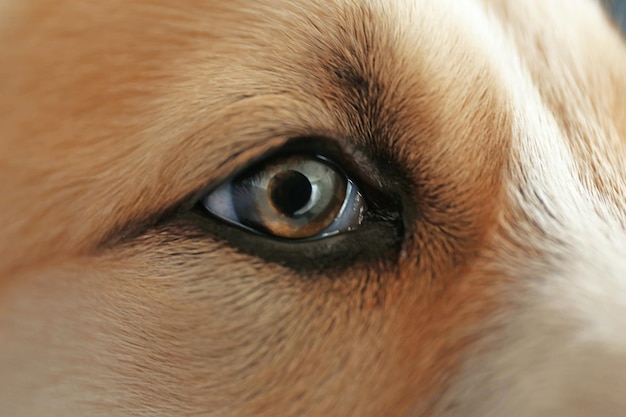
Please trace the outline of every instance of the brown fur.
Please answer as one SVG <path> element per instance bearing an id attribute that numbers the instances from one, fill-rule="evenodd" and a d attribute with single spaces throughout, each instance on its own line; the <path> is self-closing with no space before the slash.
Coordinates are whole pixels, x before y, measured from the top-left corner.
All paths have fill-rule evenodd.
<path id="1" fill-rule="evenodd" d="M 428 415 L 454 406 L 454 401 L 442 402 L 470 354 L 493 348 L 481 342 L 497 325 L 490 319 L 516 309 L 515 269 L 520 259 L 538 257 L 533 228 L 521 240 L 515 228 L 526 221 L 506 193 L 518 155 L 510 148 L 515 132 L 506 85 L 489 58 L 433 4 L 415 26 L 422 42 L 412 44 L 388 4 L 353 2 L 150 0 L 92 2 L 33 0 L 6 2 L 8 19 L 0 22 L 0 277 L 0 415 L 13 417 L 106 415 L 229 416 L 381 416 Z M 384 262 L 361 261 L 343 269 L 307 273 L 265 261 L 195 229 L 187 216 L 170 210 L 290 138 L 320 136 L 341 140 L 347 154 L 359 149 L 381 149 L 399 163 L 396 168 L 405 178 L 405 235 L 402 250 Z M 536 20 L 540 2 L 489 1 L 485 7 L 505 24 L 548 107 L 580 155 L 592 149 L 598 160 L 589 160 L 599 192 L 623 203 L 623 158 L 624 125 L 626 60 L 622 41 L 604 20 L 564 15 L 574 31 L 584 29 L 586 43 L 571 44 L 548 31 L 556 22 Z M 588 113 L 599 133 L 577 123 L 576 112 Z M 598 44 L 616 53 L 600 55 Z M 573 72 L 571 79 L 560 76 L 567 68 Z M 386 173 L 372 172 L 373 183 Z M 614 170 L 600 166 L 607 159 Z M 377 159 L 365 151 L 360 158 Z"/>

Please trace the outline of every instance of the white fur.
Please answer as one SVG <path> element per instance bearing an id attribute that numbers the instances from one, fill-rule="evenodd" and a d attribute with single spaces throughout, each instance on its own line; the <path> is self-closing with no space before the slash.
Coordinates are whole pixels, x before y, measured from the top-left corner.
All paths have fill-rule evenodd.
<path id="1" fill-rule="evenodd" d="M 516 313 L 493 319 L 497 324 L 507 323 L 480 348 L 493 352 L 473 359 L 458 383 L 449 393 L 450 401 L 459 404 L 440 413 L 447 416 L 515 417 L 536 416 L 626 416 L 626 255 L 626 241 L 624 209 L 605 199 L 584 180 L 587 176 L 550 110 L 543 101 L 526 66 L 514 41 L 509 38 L 504 27 L 478 1 L 462 1 L 456 9 L 457 26 L 469 29 L 463 33 L 471 37 L 478 53 L 483 54 L 497 70 L 507 91 L 515 126 L 513 151 L 523 158 L 513 165 L 508 193 L 515 206 L 529 217 L 549 235 L 550 241 L 523 242 L 534 246 L 547 257 L 534 262 L 521 259 L 517 265 L 501 265 L 508 275 L 519 280 L 520 305 L 513 308 Z M 599 15 L 597 4 L 554 2 L 553 12 L 561 6 L 578 9 L 570 12 L 575 15 Z M 600 132 L 593 117 L 580 112 L 590 130 Z M 524 224 L 516 224 L 510 234 L 524 238 Z M 525 184 L 523 196 L 517 189 L 520 183 Z M 555 239 L 565 243 L 555 246 Z"/>

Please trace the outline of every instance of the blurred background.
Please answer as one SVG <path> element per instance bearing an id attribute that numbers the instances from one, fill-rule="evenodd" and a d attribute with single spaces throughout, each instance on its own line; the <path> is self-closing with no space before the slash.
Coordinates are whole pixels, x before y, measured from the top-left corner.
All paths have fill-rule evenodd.
<path id="1" fill-rule="evenodd" d="M 609 7 L 616 21 L 621 25 L 626 33 L 626 0 L 607 0 Z"/>

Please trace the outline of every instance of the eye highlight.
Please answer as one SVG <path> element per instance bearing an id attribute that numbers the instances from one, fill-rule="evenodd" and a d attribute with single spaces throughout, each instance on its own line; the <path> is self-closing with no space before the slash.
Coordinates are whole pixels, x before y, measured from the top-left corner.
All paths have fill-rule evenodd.
<path id="1" fill-rule="evenodd" d="M 224 221 L 261 234 L 284 239 L 317 239 L 358 228 L 362 223 L 366 208 L 365 200 L 356 185 L 338 168 L 328 160 L 319 156 L 299 155 L 275 158 L 253 170 L 230 180 L 208 194 L 202 200 L 203 206 L 213 215 Z"/>

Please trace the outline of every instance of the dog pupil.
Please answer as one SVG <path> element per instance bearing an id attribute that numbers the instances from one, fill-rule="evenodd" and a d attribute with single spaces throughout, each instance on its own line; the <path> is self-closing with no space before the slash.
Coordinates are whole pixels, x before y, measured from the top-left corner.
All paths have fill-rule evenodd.
<path id="1" fill-rule="evenodd" d="M 271 201 L 275 208 L 284 215 L 293 216 L 296 212 L 304 207 L 309 201 L 311 197 L 312 185 L 306 176 L 298 171 L 288 170 L 279 173 L 272 178 L 268 187 Z"/>

